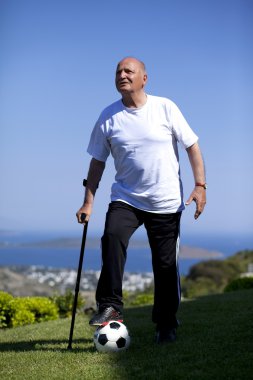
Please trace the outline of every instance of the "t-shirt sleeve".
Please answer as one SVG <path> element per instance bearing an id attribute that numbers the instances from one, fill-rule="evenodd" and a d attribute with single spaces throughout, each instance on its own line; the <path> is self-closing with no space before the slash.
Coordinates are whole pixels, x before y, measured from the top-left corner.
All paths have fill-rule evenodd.
<path id="1" fill-rule="evenodd" d="M 198 141 L 198 137 L 192 130 L 187 122 L 179 109 L 174 102 L 171 105 L 171 114 L 172 126 L 173 132 L 177 140 L 181 145 L 182 147 L 186 149 Z"/>
<path id="2" fill-rule="evenodd" d="M 93 129 L 88 146 L 87 151 L 91 156 L 100 161 L 101 161 L 105 162 L 107 159 L 110 153 L 110 145 L 106 137 L 105 129 L 103 125 L 98 120 Z"/>

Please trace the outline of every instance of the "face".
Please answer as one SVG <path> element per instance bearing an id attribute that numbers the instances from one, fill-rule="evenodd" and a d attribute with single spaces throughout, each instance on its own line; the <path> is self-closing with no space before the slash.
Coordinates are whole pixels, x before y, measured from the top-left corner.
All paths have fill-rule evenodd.
<path id="1" fill-rule="evenodd" d="M 143 64 L 136 59 L 132 58 L 128 58 L 121 60 L 118 65 L 116 71 L 115 83 L 117 89 L 122 95 L 125 94 L 137 92 L 143 89 L 146 83 L 147 79 L 147 75 L 143 66 Z"/>

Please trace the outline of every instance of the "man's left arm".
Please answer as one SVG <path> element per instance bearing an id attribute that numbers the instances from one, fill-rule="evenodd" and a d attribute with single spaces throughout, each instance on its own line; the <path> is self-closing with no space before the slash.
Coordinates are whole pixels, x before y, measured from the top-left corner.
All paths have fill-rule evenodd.
<path id="1" fill-rule="evenodd" d="M 192 169 L 195 182 L 195 187 L 186 203 L 187 206 L 194 200 L 196 204 L 196 210 L 194 216 L 195 219 L 197 219 L 204 209 L 206 202 L 206 185 L 205 170 L 204 163 L 200 149 L 198 143 L 196 143 L 186 149 L 187 151 L 190 162 Z"/>

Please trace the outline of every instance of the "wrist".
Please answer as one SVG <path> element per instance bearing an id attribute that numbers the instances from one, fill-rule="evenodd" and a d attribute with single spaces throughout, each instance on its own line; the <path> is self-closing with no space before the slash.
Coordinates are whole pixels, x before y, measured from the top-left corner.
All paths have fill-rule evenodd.
<path id="1" fill-rule="evenodd" d="M 205 189 L 206 191 L 207 187 L 207 183 L 203 182 L 195 182 L 195 187 L 201 187 Z"/>
<path id="2" fill-rule="evenodd" d="M 83 207 L 89 207 L 89 208 L 93 206 L 93 201 L 88 200 L 84 200 L 84 202 L 82 206 Z"/>

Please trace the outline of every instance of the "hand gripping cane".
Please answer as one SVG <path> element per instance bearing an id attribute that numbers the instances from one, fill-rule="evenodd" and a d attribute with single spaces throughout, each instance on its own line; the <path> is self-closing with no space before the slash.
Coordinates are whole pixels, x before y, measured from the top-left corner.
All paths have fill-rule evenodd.
<path id="1" fill-rule="evenodd" d="M 86 240 L 88 224 L 88 222 L 87 221 L 84 225 L 83 230 L 82 240 L 80 252 L 79 262 L 77 276 L 75 289 L 75 293 L 72 311 L 72 317 L 70 331 L 69 337 L 68 348 L 70 351 L 72 348 L 72 341 L 74 328 L 77 305 L 79 289 L 82 270 L 84 253 Z M 84 222 L 86 217 L 86 214 L 82 213 L 84 214 L 81 214 L 81 221 Z M 83 181 L 83 185 L 85 188 L 87 181 L 88 180 L 84 179 Z"/>

